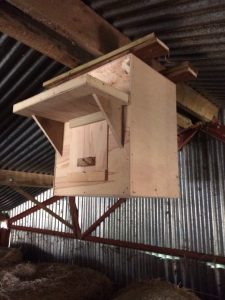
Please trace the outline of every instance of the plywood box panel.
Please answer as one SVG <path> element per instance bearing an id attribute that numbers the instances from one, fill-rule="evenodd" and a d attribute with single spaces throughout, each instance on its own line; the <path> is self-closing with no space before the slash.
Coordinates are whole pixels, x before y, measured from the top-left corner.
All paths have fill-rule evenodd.
<path id="1" fill-rule="evenodd" d="M 176 119 L 176 87 L 172 82 L 133 55 L 128 54 L 87 73 L 70 80 L 52 88 L 45 92 L 15 106 L 15 111 L 23 115 L 35 114 L 39 117 L 47 117 L 51 120 L 59 121 L 63 124 L 64 130 L 62 145 L 56 155 L 54 190 L 55 195 L 70 196 L 82 195 L 93 196 L 135 197 L 139 196 L 152 197 L 179 197 Z M 83 161 L 90 165 L 84 166 Z"/>
<path id="2" fill-rule="evenodd" d="M 176 121 L 176 85 L 148 66 L 135 56 L 132 56 L 131 63 L 131 103 L 129 107 L 131 111 L 130 148 L 130 173 L 131 195 L 158 197 L 179 197 L 178 180 L 177 134 Z"/>

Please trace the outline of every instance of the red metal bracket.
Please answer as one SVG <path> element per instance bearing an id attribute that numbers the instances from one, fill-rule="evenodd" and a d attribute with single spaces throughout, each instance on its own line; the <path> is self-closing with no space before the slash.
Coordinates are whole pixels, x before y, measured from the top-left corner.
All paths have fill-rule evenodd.
<path id="1" fill-rule="evenodd" d="M 217 121 L 212 121 L 214 122 L 208 123 L 207 122 L 205 126 L 201 128 L 201 131 L 220 141 L 224 143 L 225 143 L 225 126 L 221 124 Z"/>
<path id="2" fill-rule="evenodd" d="M 47 206 L 54 203 L 62 198 L 63 197 L 56 196 L 54 196 L 41 203 L 41 205 L 37 205 L 13 217 L 8 219 L 8 225 L 10 228 L 10 225 L 18 220 L 19 220 L 39 210 L 43 207 L 41 206 Z"/>
<path id="3" fill-rule="evenodd" d="M 183 130 L 178 133 L 178 150 L 180 151 L 185 145 L 189 143 L 194 136 L 198 133 L 200 129 L 200 125 L 192 127 Z"/>
<path id="4" fill-rule="evenodd" d="M 85 239 L 86 237 L 91 235 L 91 234 L 104 220 L 114 211 L 123 203 L 126 201 L 126 198 L 119 198 L 117 202 L 108 209 L 104 214 L 89 227 L 81 236 L 82 239 Z"/>
<path id="5" fill-rule="evenodd" d="M 75 238 L 76 238 L 80 239 L 81 237 L 81 230 L 78 219 L 78 211 L 75 201 L 75 197 L 69 197 L 69 201 L 71 217 L 72 221 L 74 234 Z"/>
<path id="6" fill-rule="evenodd" d="M 200 123 L 193 126 L 189 128 L 183 130 L 178 133 L 178 150 L 181 150 L 186 144 L 190 142 L 193 137 L 199 132 L 202 132 L 224 143 L 225 143 L 225 126 L 221 124 L 216 119 L 211 122 L 205 123 Z"/>

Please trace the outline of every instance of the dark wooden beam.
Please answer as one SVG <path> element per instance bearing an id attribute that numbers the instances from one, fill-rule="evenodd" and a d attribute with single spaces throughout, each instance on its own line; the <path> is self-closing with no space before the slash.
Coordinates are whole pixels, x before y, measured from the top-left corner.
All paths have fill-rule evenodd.
<path id="1" fill-rule="evenodd" d="M 92 56 L 86 53 L 77 46 L 77 48 L 71 41 L 67 40 L 54 31 L 42 24 L 36 21 L 30 16 L 24 13 L 20 10 L 8 3 L 4 1 L 0 1 L 0 31 L 12 37 L 30 47 L 61 63 L 66 66 L 72 68 L 80 64 L 81 60 L 81 55 L 85 61 L 91 60 Z"/>
<path id="2" fill-rule="evenodd" d="M 9 3 L 27 15 L 28 15 L 39 24 L 43 25 L 50 30 L 55 32 L 73 45 L 74 45 L 74 56 L 80 58 L 81 53 L 75 54 L 76 46 L 80 49 L 83 49 L 84 53 L 89 54 L 95 57 L 111 51 L 119 47 L 128 43 L 129 39 L 103 19 L 81 1 L 79 0 L 67 0 L 65 1 L 57 0 L 11 0 L 6 1 Z"/>
<path id="3" fill-rule="evenodd" d="M 16 184 L 20 186 L 31 187 L 38 187 L 49 188 L 53 186 L 53 182 L 54 176 L 50 175 L 34 173 L 23 172 L 19 171 L 4 170 L 0 170 L 0 185 L 4 185 L 11 186 Z"/>

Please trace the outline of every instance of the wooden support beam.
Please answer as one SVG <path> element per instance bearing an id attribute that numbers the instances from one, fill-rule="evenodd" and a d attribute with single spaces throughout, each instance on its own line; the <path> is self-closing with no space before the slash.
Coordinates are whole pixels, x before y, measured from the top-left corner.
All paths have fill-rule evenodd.
<path id="1" fill-rule="evenodd" d="M 219 108 L 197 92 L 190 87 L 184 84 L 177 84 L 177 104 L 183 109 L 195 116 L 201 120 L 208 122 L 213 120 L 214 118 L 218 116 Z"/>
<path id="2" fill-rule="evenodd" d="M 177 125 L 182 128 L 186 128 L 184 129 L 191 127 L 193 124 L 191 120 L 191 119 L 188 118 L 179 113 L 177 113 Z"/>
<path id="3" fill-rule="evenodd" d="M 54 31 L 65 40 L 70 41 L 74 46 L 78 46 L 86 52 L 96 57 L 113 50 L 125 44 L 129 43 L 129 39 L 112 26 L 106 21 L 99 16 L 91 9 L 79 0 L 68 0 L 64 1 L 58 0 L 12 0 L 8 0 L 9 3 L 29 16 L 38 23 L 43 25 L 53 31 Z"/>
<path id="4" fill-rule="evenodd" d="M 69 197 L 70 212 L 72 220 L 74 234 L 75 238 L 76 238 L 80 239 L 81 237 L 81 231 L 78 218 L 78 211 L 75 201 L 75 197 Z"/>
<path id="5" fill-rule="evenodd" d="M 18 193 L 24 197 L 29 201 L 29 200 L 40 207 L 41 208 L 48 213 L 53 217 L 68 227 L 72 229 L 73 229 L 73 226 L 68 222 L 48 208 L 42 203 L 35 199 L 36 198 L 24 190 L 17 186 L 13 186 L 12 189 L 13 189 Z"/>
<path id="6" fill-rule="evenodd" d="M 4 170 L 0 170 L 0 185 L 4 185 L 11 186 L 15 184 L 15 183 L 21 186 L 30 187 L 40 187 L 49 188 L 53 186 L 53 182 L 54 176 L 50 175 L 33 173 L 24 172 L 18 171 Z"/>
<path id="7" fill-rule="evenodd" d="M 39 126 L 42 130 L 49 141 L 57 152 L 61 155 L 62 155 L 63 149 L 64 126 L 64 123 L 37 116 L 33 115 L 32 116 L 35 121 Z"/>
<path id="8" fill-rule="evenodd" d="M 71 41 L 67 40 L 58 34 L 53 30 L 51 30 L 47 27 L 37 22 L 29 15 L 24 13 L 15 7 L 8 3 L 4 1 L 0 1 L 0 31 L 12 37 L 28 46 L 65 65 L 68 67 L 72 68 L 80 64 L 81 60 L 81 51 L 85 52 L 78 48 L 80 47 L 75 47 Z M 93 56 L 88 55 L 87 60 L 91 59 Z"/>
<path id="9" fill-rule="evenodd" d="M 164 75 L 175 83 L 188 81 L 193 80 L 197 78 L 197 71 L 191 66 L 189 62 L 184 62 L 172 68 L 167 69 L 161 72 Z"/>

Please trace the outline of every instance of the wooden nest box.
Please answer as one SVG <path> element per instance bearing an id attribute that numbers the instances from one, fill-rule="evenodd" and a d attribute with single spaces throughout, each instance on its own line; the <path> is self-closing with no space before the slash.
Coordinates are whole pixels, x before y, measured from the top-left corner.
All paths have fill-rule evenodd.
<path id="1" fill-rule="evenodd" d="M 148 36 L 130 44 L 58 77 L 44 84 L 49 89 L 15 105 L 14 112 L 21 115 L 34 118 L 56 150 L 54 190 L 55 195 L 63 195 L 73 196 L 78 195 L 99 196 L 134 197 L 138 196 L 149 197 L 179 197 L 178 178 L 177 138 L 176 105 L 176 85 L 151 67 L 149 65 L 154 57 L 166 55 L 169 49 L 152 34 Z"/>

